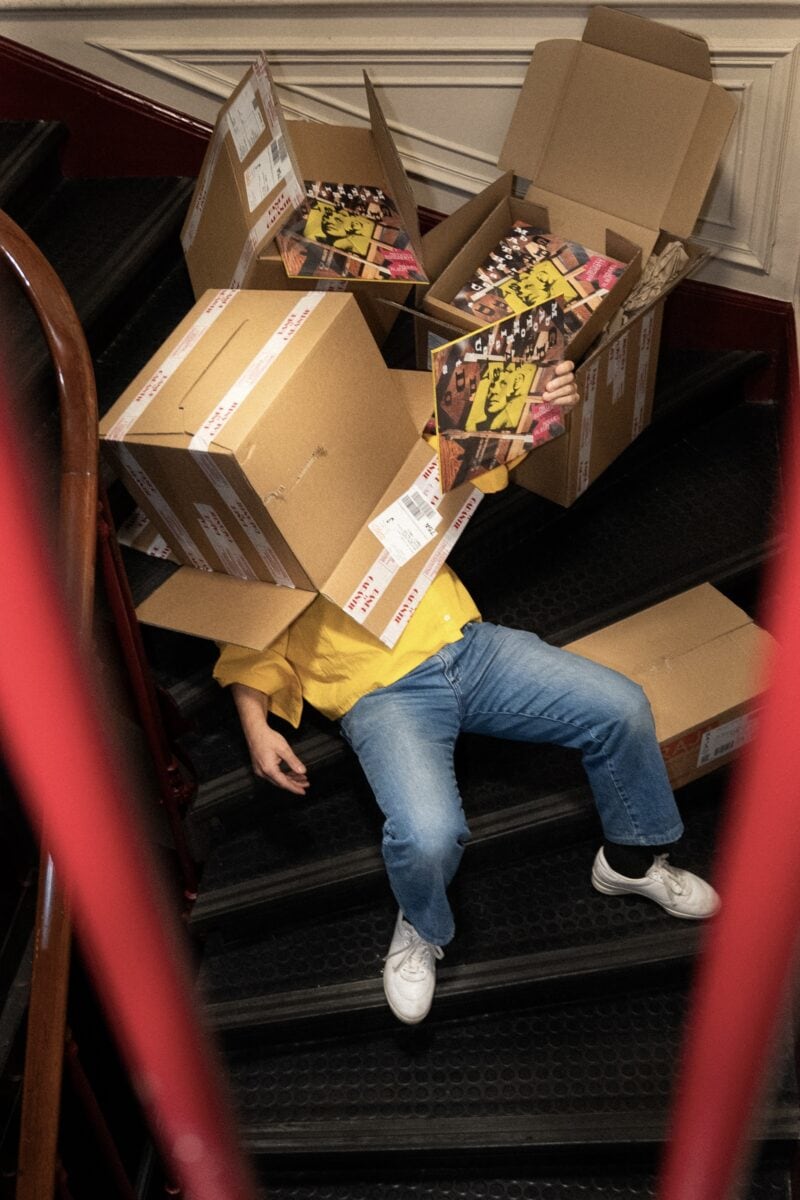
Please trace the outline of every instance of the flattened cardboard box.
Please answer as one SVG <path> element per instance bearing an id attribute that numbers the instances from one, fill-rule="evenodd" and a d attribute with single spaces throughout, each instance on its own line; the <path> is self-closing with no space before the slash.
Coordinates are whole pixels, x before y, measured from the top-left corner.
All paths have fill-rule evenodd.
<path id="1" fill-rule="evenodd" d="M 670 239 L 681 241 L 690 258 L 685 270 L 671 281 L 670 288 L 697 266 L 703 253 L 684 240 L 690 236 L 735 113 L 735 100 L 712 81 L 708 48 L 701 39 L 668 26 L 601 6 L 591 11 L 582 39 L 541 42 L 535 49 L 499 161 L 506 173 L 424 237 L 427 273 L 435 281 L 422 300 L 425 310 L 444 320 L 455 288 L 452 266 L 461 255 L 459 271 L 473 268 L 463 261 L 466 246 L 481 244 L 481 231 L 504 204 L 512 205 L 516 177 L 533 181 L 524 200 L 546 209 L 552 230 L 601 250 L 606 228 L 642 248 L 644 259 Z M 613 400 L 609 409 L 572 416 L 567 436 L 532 453 L 514 475 L 520 484 L 561 504 L 570 505 L 650 420 L 661 315 L 658 299 L 648 309 L 641 309 L 638 328 L 627 327 L 609 339 L 599 352 L 595 389 L 608 377 Z M 578 380 L 585 388 L 594 382 L 588 359 Z M 422 339 L 426 338 L 425 321 L 417 325 Z M 423 363 L 425 346 L 417 347 Z"/>
<path id="2" fill-rule="evenodd" d="M 353 297 L 343 294 L 224 291 L 206 293 L 100 423 L 102 443 L 136 501 L 183 566 L 141 610 L 142 619 L 208 637 L 264 648 L 321 591 L 389 645 L 398 635 L 481 497 L 470 488 L 441 497 L 435 455 L 422 440 L 392 372 L 385 365 Z M 239 584 L 253 584 L 245 594 Z"/>
<path id="3" fill-rule="evenodd" d="M 416 210 L 408 180 L 371 83 L 363 75 L 371 128 L 283 120 L 265 56 L 261 55 L 220 110 L 181 235 L 186 260 L 196 299 L 207 289 L 236 287 L 271 290 L 353 290 L 375 338 L 381 341 L 394 321 L 394 313 L 378 303 L 380 296 L 402 300 L 409 294 L 407 284 L 288 278 L 273 237 L 305 199 L 304 180 L 371 183 L 393 197 L 420 261 L 423 253 Z"/>
<path id="4" fill-rule="evenodd" d="M 621 672 L 641 685 L 652 706 L 657 734 L 672 786 L 679 787 L 729 761 L 750 736 L 766 666 L 775 644 L 770 635 L 710 584 L 706 583 L 569 644 L 566 649 Z"/>

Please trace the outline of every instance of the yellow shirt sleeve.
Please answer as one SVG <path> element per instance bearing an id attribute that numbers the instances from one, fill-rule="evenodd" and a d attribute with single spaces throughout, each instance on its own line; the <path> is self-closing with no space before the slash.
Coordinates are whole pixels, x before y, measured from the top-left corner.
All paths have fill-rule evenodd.
<path id="1" fill-rule="evenodd" d="M 251 687 L 270 698 L 270 711 L 297 727 L 301 716 L 303 701 L 301 684 L 296 672 L 285 656 L 287 648 L 288 633 L 284 633 L 268 650 L 258 651 L 231 644 L 223 645 L 213 672 L 214 678 L 224 687 L 236 682 Z"/>

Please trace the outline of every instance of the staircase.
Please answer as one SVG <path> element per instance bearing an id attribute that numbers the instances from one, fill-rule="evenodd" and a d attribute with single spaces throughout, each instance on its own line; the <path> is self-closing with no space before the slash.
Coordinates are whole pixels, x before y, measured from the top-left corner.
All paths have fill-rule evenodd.
<path id="1" fill-rule="evenodd" d="M 182 730 L 178 741 L 201 780 L 187 825 L 204 874 L 189 924 L 199 963 L 198 985 L 229 1065 L 244 1147 L 255 1158 L 271 1200 L 636 1200 L 653 1196 L 687 996 L 704 931 L 633 897 L 599 897 L 588 881 L 600 830 L 579 762 L 572 752 L 464 737 L 458 751 L 458 770 L 473 836 L 453 890 L 458 933 L 441 966 L 433 1013 L 418 1029 L 398 1025 L 383 1001 L 380 974 L 395 915 L 380 859 L 378 812 L 356 762 L 329 722 L 308 711 L 299 732 L 287 731 L 313 780 L 308 798 L 287 797 L 253 778 L 230 698 L 210 680 L 215 647 L 187 636 L 143 630 L 151 669 Z M 515 487 L 485 500 L 450 558 L 488 619 L 529 629 L 559 644 L 708 579 L 750 612 L 756 612 L 762 568 L 777 547 L 781 513 L 779 409 L 745 402 L 745 383 L 764 366 L 764 355 L 734 351 L 661 355 L 654 425 L 567 511 Z M 100 411 L 107 409 L 194 302 L 176 237 L 194 181 L 180 178 L 63 179 L 57 162 L 65 131 L 49 122 L 0 122 L 0 202 L 45 252 L 73 298 L 95 358 Z M 787 1040 L 775 1069 L 748 1198 L 789 1200 L 799 1122 L 794 1061 Z M 18 374 L 35 416 L 27 436 L 37 452 L 52 453 L 57 442 L 44 349 L 35 329 L 3 292 L 5 342 L 18 348 Z M 727 772 L 721 769 L 678 793 L 687 831 L 685 866 L 708 870 L 726 794 Z M 167 565 L 127 550 L 124 557 L 137 600 L 157 582 Z M 391 365 L 411 366 L 410 331 L 400 320 L 385 350 Z M 16 967 L 0 958 L 3 976 L 24 979 L 23 937 L 5 938 Z M 13 1088 L 4 1087 L 4 1128 L 13 1130 Z M 110 490 L 118 519 L 130 504 L 116 484 Z M 94 1195 L 76 1165 L 73 1196 Z"/>

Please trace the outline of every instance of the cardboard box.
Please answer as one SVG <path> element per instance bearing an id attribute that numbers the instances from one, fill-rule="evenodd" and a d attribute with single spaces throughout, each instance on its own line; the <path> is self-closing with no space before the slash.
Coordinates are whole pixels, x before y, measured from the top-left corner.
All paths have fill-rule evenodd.
<path id="1" fill-rule="evenodd" d="M 516 221 L 523 221 L 535 227 L 561 234 L 563 230 L 552 223 L 548 208 L 508 195 L 500 200 L 477 229 L 424 294 L 423 307 L 430 315 L 468 332 L 484 327 L 488 320 L 454 305 L 452 299 L 508 233 Z M 642 256 L 640 247 L 611 228 L 607 228 L 591 243 L 582 237 L 575 238 L 594 250 L 626 264 L 625 271 L 572 340 L 569 349 L 577 359 L 585 352 L 629 294 L 640 275 Z M 577 237 L 570 231 L 567 237 Z"/>
<path id="2" fill-rule="evenodd" d="M 582 40 L 554 40 L 537 44 L 498 162 L 507 172 L 424 238 L 425 265 L 434 283 L 421 300 L 426 313 L 444 319 L 443 293 L 454 283 L 450 266 L 475 241 L 504 201 L 513 212 L 515 188 L 533 179 L 524 200 L 546 209 L 552 230 L 602 251 L 606 228 L 641 247 L 644 260 L 670 240 L 679 240 L 689 254 L 686 268 L 671 280 L 670 289 L 697 266 L 705 253 L 688 242 L 735 113 L 735 99 L 712 82 L 708 46 L 698 37 L 637 16 L 598 6 L 591 11 Z M 569 506 L 650 421 L 664 291 L 637 318 L 582 361 L 577 378 L 584 398 L 581 407 L 570 415 L 567 436 L 536 450 L 515 472 L 516 482 L 558 503 Z M 421 342 L 428 340 L 424 317 L 417 322 Z M 582 341 L 574 346 L 576 356 L 586 348 Z M 425 345 L 417 353 L 424 363 Z"/>
<path id="3" fill-rule="evenodd" d="M 345 290 L 355 293 L 374 336 L 381 342 L 393 323 L 396 314 L 378 302 L 382 296 L 402 301 L 409 295 L 409 284 L 288 278 L 273 238 L 305 196 L 303 180 L 372 183 L 393 196 L 420 260 L 423 252 L 415 204 L 405 172 L 371 83 L 365 73 L 364 80 L 370 119 L 370 128 L 283 120 L 265 56 L 261 55 L 221 108 L 180 237 L 196 299 L 211 287 L 306 291 Z"/>
<path id="4" fill-rule="evenodd" d="M 321 592 L 390 646 L 394 643 L 479 501 L 480 493 L 469 487 L 440 496 L 436 456 L 419 435 L 419 424 L 402 398 L 409 392 L 385 365 L 353 297 L 345 294 L 231 291 L 207 292 L 101 421 L 103 445 L 127 487 L 183 567 L 140 608 L 141 619 L 198 635 L 263 649 Z"/>
<path id="5" fill-rule="evenodd" d="M 641 684 L 653 708 L 656 731 L 673 787 L 679 787 L 729 761 L 751 735 L 754 714 L 765 675 L 765 668 L 775 643 L 769 634 L 710 584 L 703 584 L 567 645 L 567 650 L 615 669 Z"/>

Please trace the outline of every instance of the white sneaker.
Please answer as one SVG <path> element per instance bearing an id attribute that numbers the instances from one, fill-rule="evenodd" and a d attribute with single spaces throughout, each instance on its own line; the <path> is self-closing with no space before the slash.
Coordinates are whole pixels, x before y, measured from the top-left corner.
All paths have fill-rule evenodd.
<path id="1" fill-rule="evenodd" d="M 424 940 L 399 912 L 389 950 L 386 956 L 383 977 L 384 990 L 389 1006 L 396 1017 L 401 1021 L 408 1024 L 420 1023 L 427 1015 L 432 1003 L 436 980 L 436 969 L 435 960 L 444 956 L 441 948 Z"/>
<path id="2" fill-rule="evenodd" d="M 613 870 L 609 865 L 601 848 L 594 859 L 591 880 L 596 890 L 609 895 L 629 893 L 642 895 L 653 900 L 673 916 L 689 919 L 703 919 L 713 916 L 720 907 L 720 898 L 713 888 L 700 877 L 688 871 L 670 865 L 666 854 L 656 855 L 652 864 L 643 877 L 629 878 Z"/>

